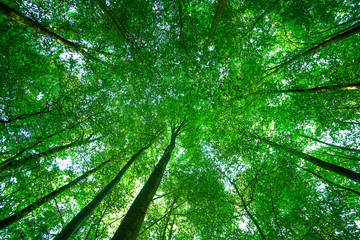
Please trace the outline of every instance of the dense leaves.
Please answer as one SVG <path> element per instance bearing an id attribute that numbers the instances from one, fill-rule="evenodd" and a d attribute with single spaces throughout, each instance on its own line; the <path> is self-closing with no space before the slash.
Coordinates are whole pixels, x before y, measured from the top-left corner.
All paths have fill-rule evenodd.
<path id="1" fill-rule="evenodd" d="M 360 88 L 359 59 L 360 6 L 357 1 L 282 1 L 160 1 L 106 1 L 102 0 L 80 1 L 5 1 L 0 2 L 0 167 L 0 238 L 5 239 L 52 239 L 64 229 L 82 209 L 100 195 L 102 199 L 79 224 L 71 239 L 112 239 L 135 200 L 151 180 L 150 175 L 158 174 L 157 183 L 153 185 L 150 206 L 144 205 L 145 214 L 137 239 L 356 239 L 360 233 L 359 185 L 360 137 Z M 125 164 L 140 150 L 131 166 Z M 112 181 L 122 169 L 121 181 Z M 167 156 L 164 152 L 171 145 L 171 152 Z M 104 194 L 105 186 L 112 187 Z M 9 216 L 16 220 L 7 223 Z"/>

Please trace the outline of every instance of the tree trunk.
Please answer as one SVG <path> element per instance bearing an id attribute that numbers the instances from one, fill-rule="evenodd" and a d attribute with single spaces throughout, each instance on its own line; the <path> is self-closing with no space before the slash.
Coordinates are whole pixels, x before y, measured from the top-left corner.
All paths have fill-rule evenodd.
<path id="1" fill-rule="evenodd" d="M 250 93 L 243 95 L 244 96 L 252 95 L 257 94 L 261 94 L 280 93 L 312 93 L 316 92 L 333 91 L 342 91 L 355 90 L 359 90 L 360 88 L 360 83 L 349 83 L 351 84 L 343 85 L 325 86 L 313 88 L 303 89 L 297 89 L 277 90 L 270 90 L 258 91 Z"/>
<path id="2" fill-rule="evenodd" d="M 246 213 L 253 222 L 259 232 L 262 239 L 265 240 L 267 240 L 266 239 L 257 221 L 254 217 L 250 212 L 249 209 L 248 209 L 244 199 L 243 198 L 235 183 L 236 182 L 230 182 L 234 187 L 237 193 L 241 200 L 243 206 Z"/>
<path id="3" fill-rule="evenodd" d="M 214 18 L 212 23 L 211 26 L 208 36 L 207 45 L 209 45 L 210 44 L 212 40 L 214 35 L 215 35 L 216 28 L 219 22 L 219 21 L 224 9 L 225 9 L 226 1 L 227 0 L 218 0 L 218 4 Z"/>
<path id="4" fill-rule="evenodd" d="M 92 212 L 111 191 L 121 179 L 122 177 L 128 169 L 134 162 L 141 153 L 151 146 L 152 142 L 143 148 L 142 148 L 134 155 L 131 158 L 110 183 L 103 189 L 98 193 L 96 197 L 77 214 L 61 231 L 53 240 L 62 240 L 69 239 L 73 233 L 75 233 L 80 226 L 88 216 L 90 216 Z"/>
<path id="5" fill-rule="evenodd" d="M 268 77 L 276 73 L 282 69 L 284 67 L 292 63 L 296 60 L 298 59 L 314 53 L 326 47 L 327 46 L 347 38 L 359 33 L 360 31 L 360 23 L 357 23 L 342 31 L 338 32 L 335 36 L 331 36 L 326 39 L 325 41 L 306 51 L 298 55 L 297 55 L 289 60 L 271 69 L 273 70 L 268 74 L 264 77 Z"/>
<path id="6" fill-rule="evenodd" d="M 30 150 L 34 148 L 45 141 L 47 139 L 49 139 L 56 135 L 66 131 L 70 129 L 74 128 L 84 121 L 80 121 L 75 124 L 68 127 L 60 130 L 49 135 L 45 136 L 38 137 L 36 142 L 30 146 L 24 148 L 17 153 L 13 156 L 5 160 L 0 164 L 0 168 L 1 168 L 3 164 L 9 163 L 16 160 L 16 158 L 17 158 L 25 152 Z"/>
<path id="7" fill-rule="evenodd" d="M 175 126 L 172 126 L 171 142 L 166 148 L 162 157 L 156 166 L 147 182 L 145 184 L 140 192 L 137 196 L 120 225 L 112 239 L 113 240 L 136 240 L 144 219 L 148 208 L 157 190 L 163 176 L 166 166 L 170 159 L 172 151 L 175 147 L 175 140 L 181 128 L 185 122 L 185 119 L 175 131 Z"/>
<path id="8" fill-rule="evenodd" d="M 360 174 L 351 170 L 345 168 L 334 164 L 328 163 L 317 158 L 311 156 L 302 152 L 286 147 L 257 136 L 258 139 L 268 144 L 277 148 L 279 148 L 289 153 L 293 154 L 302 158 L 307 161 L 312 163 L 317 166 L 335 173 L 347 177 L 345 178 L 351 179 L 357 182 L 360 182 Z"/>
<path id="9" fill-rule="evenodd" d="M 356 149 L 348 148 L 339 146 L 332 144 L 327 143 L 323 141 L 304 135 L 301 135 L 301 136 L 312 140 L 326 145 L 329 146 L 344 150 L 353 152 L 357 152 L 360 153 L 360 150 Z"/>
<path id="10" fill-rule="evenodd" d="M 0 229 L 2 229 L 21 219 L 27 215 L 29 213 L 35 210 L 41 206 L 43 204 L 48 202 L 53 199 L 60 194 L 68 189 L 69 189 L 102 167 L 109 163 L 113 161 L 114 160 L 109 160 L 105 162 L 104 162 L 98 166 L 86 172 L 82 175 L 74 180 L 54 191 L 33 203 L 29 205 L 20 211 L 17 212 L 11 216 L 7 218 L 0 221 Z"/>
<path id="11" fill-rule="evenodd" d="M 329 184 L 342 189 L 352 192 L 360 196 L 360 192 L 357 191 L 347 187 L 345 187 L 339 184 L 337 184 L 329 180 L 324 177 L 321 176 L 314 172 L 309 170 L 309 169 L 304 168 L 298 165 L 297 165 L 298 167 L 307 172 L 308 172 L 313 175 L 323 180 Z"/>
<path id="12" fill-rule="evenodd" d="M 170 208 L 168 212 L 168 215 L 166 220 L 165 225 L 163 229 L 161 236 L 160 234 L 161 240 L 166 240 L 166 231 L 169 224 L 170 218 L 171 220 L 171 215 L 174 208 L 176 202 L 178 198 L 176 197 L 175 197 Z"/>
<path id="13" fill-rule="evenodd" d="M 53 39 L 62 44 L 67 48 L 74 50 L 84 56 L 90 59 L 98 61 L 99 60 L 95 58 L 89 54 L 89 53 L 82 49 L 82 47 L 78 44 L 65 39 L 64 38 L 49 30 L 25 16 L 5 4 L 0 2 L 0 13 L 1 13 L 22 24 L 30 28 L 38 34 L 42 34 Z"/>
<path id="14" fill-rule="evenodd" d="M 1 163 L 0 170 L 0 172 L 3 172 L 12 170 L 17 168 L 25 164 L 27 164 L 35 162 L 40 160 L 41 159 L 56 153 L 67 150 L 74 147 L 79 146 L 86 143 L 90 143 L 99 139 L 100 138 L 98 138 L 88 141 L 79 141 L 64 145 L 52 148 L 46 151 L 36 154 L 17 160 L 11 158 Z"/>

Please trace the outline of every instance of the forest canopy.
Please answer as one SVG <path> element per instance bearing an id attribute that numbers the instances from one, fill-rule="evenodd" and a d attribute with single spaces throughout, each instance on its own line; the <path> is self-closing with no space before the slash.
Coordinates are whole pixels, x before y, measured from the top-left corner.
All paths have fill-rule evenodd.
<path id="1" fill-rule="evenodd" d="M 184 239 L 357 239 L 360 235 L 360 33 L 360 2 L 355 0 L 237 1 L 86 0 L 61 0 L 45 1 L 35 0 L 9 1 L 1 0 L 0 5 L 0 227 L 0 239 L 157 239 L 161 240 Z"/>

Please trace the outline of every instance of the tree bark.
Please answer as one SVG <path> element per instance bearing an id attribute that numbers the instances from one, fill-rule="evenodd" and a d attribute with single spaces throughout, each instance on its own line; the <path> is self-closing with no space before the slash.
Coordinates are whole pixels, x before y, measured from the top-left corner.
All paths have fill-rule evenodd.
<path id="1" fill-rule="evenodd" d="M 166 166 L 170 160 L 171 154 L 175 146 L 175 141 L 176 137 L 179 133 L 181 128 L 184 125 L 185 119 L 176 130 L 174 125 L 172 128 L 171 142 L 166 148 L 162 157 L 156 166 L 147 182 L 145 184 L 140 192 L 137 196 L 121 223 L 115 234 L 111 240 L 136 240 L 144 219 L 148 208 L 157 190 L 163 176 Z"/>
<path id="2" fill-rule="evenodd" d="M 328 163 L 319 159 L 304 153 L 297 150 L 286 147 L 273 142 L 263 138 L 257 136 L 258 139 L 272 146 L 283 150 L 294 155 L 298 156 L 307 161 L 312 163 L 317 166 L 343 176 L 349 179 L 351 179 L 357 182 L 360 182 L 360 174 L 351 170 L 345 168 L 334 164 Z"/>
<path id="3" fill-rule="evenodd" d="M 134 155 L 130 159 L 111 182 L 103 189 L 98 193 L 96 197 L 79 212 L 61 231 L 53 240 L 65 240 L 70 238 L 73 233 L 75 233 L 80 226 L 88 216 L 90 216 L 93 211 L 116 185 L 120 181 L 122 177 L 128 169 L 134 162 L 141 153 L 151 146 L 152 142 L 146 146 L 142 148 Z"/>
<path id="4" fill-rule="evenodd" d="M 7 16 L 21 24 L 22 24 L 28 27 L 34 31 L 38 34 L 42 34 L 53 39 L 62 44 L 67 48 L 71 49 L 79 53 L 85 57 L 94 60 L 98 61 L 99 60 L 92 56 L 87 52 L 78 44 L 70 41 L 49 30 L 25 16 L 5 4 L 0 2 L 0 13 L 1 13 Z"/>
<path id="5" fill-rule="evenodd" d="M 255 218 L 250 212 L 245 201 L 242 196 L 239 190 L 238 189 L 237 184 L 236 186 L 235 182 L 230 181 L 230 182 L 234 187 L 237 193 L 241 200 L 243 206 L 246 213 L 252 221 L 256 227 L 259 232 L 262 239 L 265 240 L 267 240 L 266 239 L 260 227 L 260 226 Z"/>
<path id="6" fill-rule="evenodd" d="M 247 35 L 254 29 L 258 22 L 264 18 L 276 5 L 279 1 L 280 0 L 275 0 L 272 4 L 268 6 L 264 12 L 252 23 L 249 29 L 245 33 L 241 35 L 240 39 L 244 38 Z"/>
<path id="7" fill-rule="evenodd" d="M 33 203 L 29 205 L 23 209 L 19 211 L 7 218 L 0 221 L 0 229 L 2 229 L 25 217 L 26 215 L 40 207 L 43 204 L 48 202 L 53 199 L 60 194 L 68 189 L 69 189 L 93 173 L 100 169 L 100 168 L 113 161 L 114 160 L 109 160 L 107 161 L 102 163 L 98 166 L 86 172 L 82 175 L 74 180 L 54 191 Z"/>

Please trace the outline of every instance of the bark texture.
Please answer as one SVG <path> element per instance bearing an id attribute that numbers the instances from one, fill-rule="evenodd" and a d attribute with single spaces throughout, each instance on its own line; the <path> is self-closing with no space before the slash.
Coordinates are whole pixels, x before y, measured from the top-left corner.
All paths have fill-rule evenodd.
<path id="1" fill-rule="evenodd" d="M 208 36 L 207 44 L 208 46 L 211 42 L 215 33 L 216 29 L 226 5 L 226 0 L 219 0 L 218 3 L 217 9 L 212 23 L 211 26 Z"/>
<path id="2" fill-rule="evenodd" d="M 16 169 L 26 164 L 31 164 L 37 162 L 41 159 L 49 156 L 69 149 L 75 147 L 80 146 L 84 144 L 90 143 L 99 139 L 100 138 L 96 138 L 96 139 L 84 141 L 78 141 L 67 144 L 49 149 L 40 153 L 19 159 L 17 159 L 11 158 L 5 161 L 0 164 L 0 172 L 4 172 Z"/>

